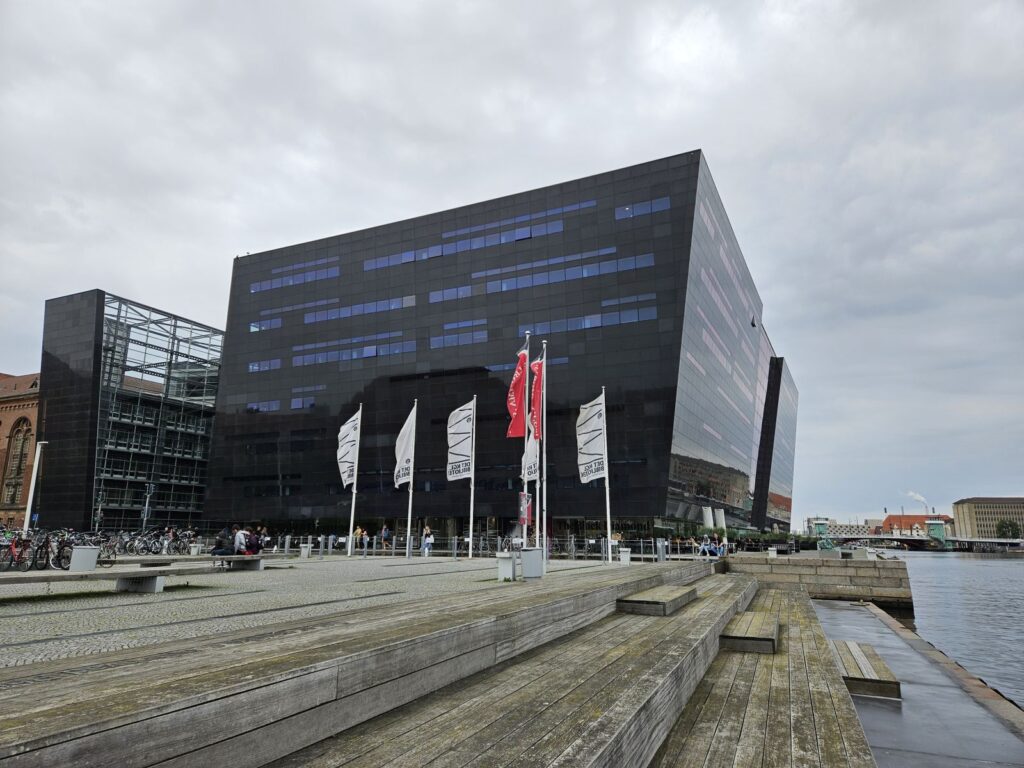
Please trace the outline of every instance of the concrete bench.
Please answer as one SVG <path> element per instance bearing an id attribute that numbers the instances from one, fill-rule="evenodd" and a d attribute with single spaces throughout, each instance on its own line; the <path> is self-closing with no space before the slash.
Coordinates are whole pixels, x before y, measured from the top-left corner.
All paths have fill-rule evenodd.
<path id="1" fill-rule="evenodd" d="M 900 682 L 870 644 L 839 640 L 829 640 L 845 683 L 851 694 L 865 695 L 896 699 L 901 699 L 901 689 Z"/>
<path id="2" fill-rule="evenodd" d="M 696 587 L 688 586 L 665 585 L 642 591 L 618 600 L 616 606 L 619 612 L 645 615 L 670 616 L 697 597 Z"/>
<path id="3" fill-rule="evenodd" d="M 31 573 L 3 574 L 0 578 L 0 585 L 9 585 L 39 583 L 59 583 L 89 581 L 115 581 L 115 592 L 133 592 L 158 593 L 164 590 L 166 576 L 183 576 L 214 573 L 220 571 L 211 564 L 203 566 L 152 568 L 141 571 L 105 571 L 73 572 L 55 571 Z"/>
<path id="4" fill-rule="evenodd" d="M 779 634 L 779 624 L 777 615 L 761 611 L 746 611 L 733 618 L 726 626 L 720 637 L 720 648 L 727 650 L 773 654 L 777 651 Z"/>
<path id="5" fill-rule="evenodd" d="M 137 565 L 142 568 L 170 566 L 176 563 L 225 563 L 227 568 L 233 570 L 264 570 L 264 561 L 274 559 L 293 558 L 298 556 L 270 553 L 261 553 L 257 555 L 239 555 L 221 556 L 205 554 L 196 556 L 186 555 L 159 555 L 118 558 L 115 563 L 125 565 Z"/>

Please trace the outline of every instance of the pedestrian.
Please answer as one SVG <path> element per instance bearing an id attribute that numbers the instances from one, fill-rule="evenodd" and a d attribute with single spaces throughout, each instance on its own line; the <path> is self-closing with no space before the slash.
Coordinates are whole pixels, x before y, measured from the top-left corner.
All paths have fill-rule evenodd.
<path id="1" fill-rule="evenodd" d="M 422 555 L 426 557 L 430 556 L 433 543 L 433 535 L 429 526 L 424 526 L 421 547 Z"/>
<path id="2" fill-rule="evenodd" d="M 381 530 L 382 550 L 387 550 L 389 546 L 390 534 L 389 529 L 385 522 Z"/>
<path id="3" fill-rule="evenodd" d="M 232 529 L 234 535 L 233 540 L 233 546 L 234 554 L 246 554 L 247 544 L 247 533 L 239 528 L 236 524 Z"/>
<path id="4" fill-rule="evenodd" d="M 370 536 L 368 530 L 363 528 L 361 541 L 363 550 L 364 558 L 366 553 L 369 543 Z"/>

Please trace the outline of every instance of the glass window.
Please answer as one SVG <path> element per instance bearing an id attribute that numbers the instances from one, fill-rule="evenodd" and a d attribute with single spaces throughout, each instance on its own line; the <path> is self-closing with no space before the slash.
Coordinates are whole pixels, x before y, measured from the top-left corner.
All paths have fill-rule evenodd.
<path id="1" fill-rule="evenodd" d="M 620 323 L 624 324 L 637 322 L 638 318 L 638 311 L 635 307 L 631 309 L 625 309 L 620 311 Z"/>
<path id="2" fill-rule="evenodd" d="M 654 253 L 651 253 L 636 256 L 636 268 L 642 268 L 654 266 Z"/>
<path id="3" fill-rule="evenodd" d="M 657 319 L 657 308 L 652 306 L 653 307 L 643 307 L 639 309 L 639 321 Z"/>

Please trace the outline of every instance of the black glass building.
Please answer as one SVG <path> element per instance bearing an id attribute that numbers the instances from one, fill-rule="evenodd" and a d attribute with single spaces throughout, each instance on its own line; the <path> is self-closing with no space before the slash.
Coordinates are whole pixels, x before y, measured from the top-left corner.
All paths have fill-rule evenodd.
<path id="1" fill-rule="evenodd" d="M 238 258 L 234 265 L 206 505 L 208 518 L 263 521 L 293 527 L 331 526 L 348 517 L 350 494 L 341 487 L 335 456 L 338 427 L 363 403 L 357 520 L 376 530 L 382 522 L 404 528 L 407 495 L 393 488 L 394 441 L 416 397 L 418 402 L 414 515 L 444 533 L 462 532 L 468 514 L 469 482 L 445 480 L 446 421 L 450 411 L 477 395 L 476 514 L 480 529 L 504 530 L 516 514 L 522 441 L 506 439 L 506 392 L 524 332 L 532 331 L 532 358 L 548 340 L 548 508 L 554 533 L 585 532 L 604 518 L 602 481 L 583 485 L 578 481 L 574 427 L 579 405 L 607 389 L 612 510 L 616 528 L 628 536 L 700 521 L 704 506 L 725 510 L 731 523 L 747 523 L 751 516 L 772 348 L 761 324 L 762 305 L 702 154 L 693 152 L 401 222 Z M 793 442 L 776 446 L 771 472 L 787 472 L 777 487 L 791 486 Z M 796 396 L 790 425 L 779 431 L 793 437 Z"/>
<path id="2" fill-rule="evenodd" d="M 91 528 L 102 518 L 105 528 L 137 528 L 141 521 L 178 524 L 202 520 L 206 473 L 223 331 L 100 291 L 92 290 L 47 301 L 45 307 L 39 407 L 40 439 L 46 441 L 34 505 L 41 527 Z"/>

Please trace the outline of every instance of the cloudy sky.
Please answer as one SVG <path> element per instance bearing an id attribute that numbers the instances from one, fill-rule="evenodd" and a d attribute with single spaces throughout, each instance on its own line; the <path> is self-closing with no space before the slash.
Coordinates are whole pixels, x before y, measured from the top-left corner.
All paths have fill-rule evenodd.
<path id="1" fill-rule="evenodd" d="M 0 372 L 38 371 L 44 299 L 97 287 L 223 328 L 232 257 L 387 222 L 690 150 L 703 148 L 764 302 L 766 328 L 793 370 L 801 394 L 795 486 L 795 519 L 823 513 L 844 520 L 880 515 L 882 508 L 949 512 L 952 500 L 971 495 L 1024 495 L 1024 3 L 1018 2 L 588 2 L 224 2 L 0 0 Z"/>

